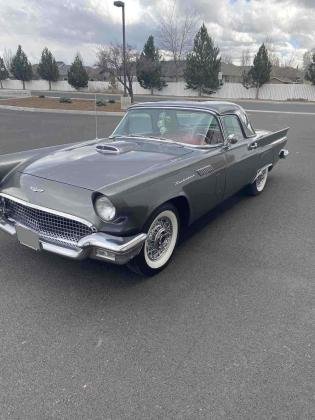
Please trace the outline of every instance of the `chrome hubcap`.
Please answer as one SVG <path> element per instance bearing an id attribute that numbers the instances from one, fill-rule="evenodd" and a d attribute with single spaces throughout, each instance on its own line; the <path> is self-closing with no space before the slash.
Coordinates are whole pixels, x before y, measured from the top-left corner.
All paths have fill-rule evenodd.
<path id="1" fill-rule="evenodd" d="M 168 249 L 171 242 L 172 237 L 173 233 L 173 228 L 171 220 L 167 217 L 162 217 L 157 219 L 151 227 L 148 233 L 147 240 L 146 239 L 147 245 L 147 254 L 150 260 L 155 261 L 161 258 L 165 253 Z"/>
<path id="2" fill-rule="evenodd" d="M 256 179 L 256 186 L 259 191 L 261 191 L 263 189 L 266 182 L 267 175 L 268 173 L 268 169 L 266 169 L 259 173 L 259 174 Z"/>

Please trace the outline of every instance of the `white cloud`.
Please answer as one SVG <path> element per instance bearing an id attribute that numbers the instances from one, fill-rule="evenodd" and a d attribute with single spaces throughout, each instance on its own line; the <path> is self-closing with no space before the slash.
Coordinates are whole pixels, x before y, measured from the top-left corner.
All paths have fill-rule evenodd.
<path id="1" fill-rule="evenodd" d="M 77 51 L 80 51 L 86 63 L 93 64 L 95 60 L 95 50 L 97 45 L 121 41 L 121 10 L 113 6 L 113 0 L 11 0 L 0 4 L 0 55 L 5 48 L 16 49 L 18 44 L 22 46 L 33 62 L 37 62 L 43 46 L 48 46 L 54 53 L 57 59 L 70 62 Z M 301 62 L 302 56 L 306 49 L 315 47 L 315 0 L 210 0 L 197 0 L 189 2 L 188 0 L 177 0 L 181 10 L 185 10 L 189 6 L 195 8 L 205 22 L 210 34 L 221 49 L 223 53 L 232 55 L 235 62 L 239 61 L 243 50 L 248 47 L 253 55 L 267 36 L 273 40 L 274 52 L 284 59 L 296 54 L 297 62 Z M 157 15 L 169 13 L 173 0 L 125 0 L 126 8 L 127 38 L 129 43 L 141 49 L 149 34 L 155 35 L 157 31 Z"/>

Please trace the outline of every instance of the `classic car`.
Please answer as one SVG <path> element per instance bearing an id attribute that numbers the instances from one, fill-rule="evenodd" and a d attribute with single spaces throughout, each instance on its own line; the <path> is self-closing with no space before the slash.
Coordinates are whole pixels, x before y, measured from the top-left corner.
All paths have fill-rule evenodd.
<path id="1" fill-rule="evenodd" d="M 118 264 L 127 264 L 133 269 L 146 275 L 152 275 L 160 271 L 169 263 L 177 242 L 180 231 L 227 198 L 245 187 L 250 194 L 257 195 L 264 191 L 268 174 L 281 158 L 285 158 L 288 152 L 285 148 L 288 128 L 275 132 L 254 130 L 244 109 L 236 104 L 225 102 L 164 101 L 160 102 L 137 104 L 129 108 L 109 139 L 98 139 L 69 145 L 55 146 L 0 156 L 0 229 L 16 237 L 20 243 L 37 251 L 42 250 L 76 259 L 89 257 Z"/>

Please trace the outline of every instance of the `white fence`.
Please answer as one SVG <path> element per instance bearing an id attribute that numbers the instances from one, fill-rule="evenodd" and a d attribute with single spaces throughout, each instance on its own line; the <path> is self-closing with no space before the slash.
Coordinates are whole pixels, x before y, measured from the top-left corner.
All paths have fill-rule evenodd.
<path id="1" fill-rule="evenodd" d="M 266 100 L 302 100 L 315 101 L 315 86 L 304 84 L 266 84 L 259 90 L 259 99 Z M 255 99 L 256 95 L 256 89 L 252 88 L 246 89 L 241 83 L 226 83 L 215 93 L 210 96 L 214 98 L 239 99 Z M 160 91 L 154 91 L 154 95 L 165 96 L 177 96 L 198 97 L 198 92 L 186 89 L 184 80 L 178 82 L 169 82 L 167 86 Z M 84 92 L 107 92 L 110 83 L 102 81 L 89 81 L 87 88 L 81 89 Z M 27 90 L 37 90 L 41 91 L 48 90 L 48 82 L 44 80 L 33 80 L 25 83 Z M 52 82 L 52 90 L 57 91 L 75 91 L 75 89 L 69 85 L 67 81 Z M 22 82 L 15 80 L 7 80 L 2 82 L 5 89 L 22 89 Z M 144 89 L 136 82 L 134 84 L 134 94 L 149 94 L 149 91 Z"/>

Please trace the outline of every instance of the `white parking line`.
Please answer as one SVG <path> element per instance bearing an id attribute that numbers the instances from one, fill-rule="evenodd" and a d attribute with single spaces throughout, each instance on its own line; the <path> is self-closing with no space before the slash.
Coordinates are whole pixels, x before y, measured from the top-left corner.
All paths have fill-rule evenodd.
<path id="1" fill-rule="evenodd" d="M 313 116 L 315 115 L 315 111 L 314 113 L 308 112 L 304 112 L 286 111 L 268 110 L 260 110 L 250 109 L 246 109 L 246 112 L 253 113 L 268 113 L 281 114 L 300 115 L 308 115 Z"/>

